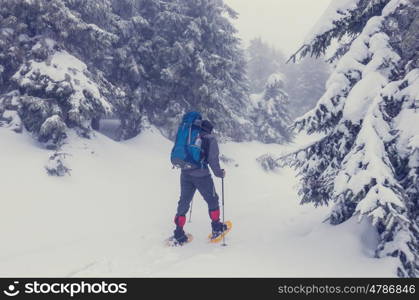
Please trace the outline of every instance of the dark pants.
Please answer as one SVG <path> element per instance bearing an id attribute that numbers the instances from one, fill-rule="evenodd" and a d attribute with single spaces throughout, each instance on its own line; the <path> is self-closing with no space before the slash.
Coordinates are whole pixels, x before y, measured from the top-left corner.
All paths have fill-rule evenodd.
<path id="1" fill-rule="evenodd" d="M 216 192 L 214 184 L 211 175 L 200 177 L 192 176 L 182 173 L 180 180 L 181 188 L 181 192 L 180 199 L 178 203 L 177 216 L 185 216 L 189 209 L 191 201 L 197 189 L 208 204 L 209 211 L 217 210 L 220 207 L 218 202 L 219 198 Z"/>

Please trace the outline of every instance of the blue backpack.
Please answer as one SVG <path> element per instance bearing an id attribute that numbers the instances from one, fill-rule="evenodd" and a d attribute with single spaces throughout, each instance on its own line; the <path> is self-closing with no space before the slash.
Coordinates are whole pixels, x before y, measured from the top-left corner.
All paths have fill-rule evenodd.
<path id="1" fill-rule="evenodd" d="M 205 167 L 201 148 L 202 141 L 200 136 L 201 132 L 201 128 L 202 116 L 197 112 L 189 112 L 184 115 L 178 129 L 176 140 L 173 148 L 171 152 L 171 162 L 174 166 L 185 170 Z"/>

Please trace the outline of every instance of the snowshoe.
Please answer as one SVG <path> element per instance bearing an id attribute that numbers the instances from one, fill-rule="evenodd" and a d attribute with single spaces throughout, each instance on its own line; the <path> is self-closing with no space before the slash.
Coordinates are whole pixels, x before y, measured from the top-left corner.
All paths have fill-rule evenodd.
<path id="1" fill-rule="evenodd" d="M 178 228 L 174 231 L 174 235 L 166 240 L 166 245 L 172 247 L 182 246 L 183 245 L 190 242 L 193 238 L 191 234 L 188 233 L 188 234 L 185 233 L 182 228 Z"/>
<path id="2" fill-rule="evenodd" d="M 211 243 L 217 243 L 221 241 L 226 234 L 231 230 L 232 226 L 232 222 L 231 221 L 227 221 L 224 223 L 219 222 L 215 224 L 213 223 L 212 225 L 213 229 L 212 233 L 208 236 L 210 244 Z"/>
<path id="3" fill-rule="evenodd" d="M 182 242 L 180 242 L 173 237 L 175 236 L 169 237 L 171 238 L 166 239 L 165 244 L 167 247 L 175 247 L 182 246 L 186 244 L 191 242 L 193 240 L 193 236 L 189 233 L 187 233 L 186 236 L 187 236 L 187 240 Z"/>

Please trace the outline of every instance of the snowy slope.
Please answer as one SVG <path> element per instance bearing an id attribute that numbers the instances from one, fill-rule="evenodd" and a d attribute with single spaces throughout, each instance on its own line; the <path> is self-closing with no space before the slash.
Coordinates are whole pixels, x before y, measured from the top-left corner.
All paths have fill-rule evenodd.
<path id="1" fill-rule="evenodd" d="M 372 257 L 376 246 L 376 236 L 366 221 L 359 225 L 354 218 L 337 228 L 322 222 L 329 208 L 316 209 L 298 204 L 295 188 L 297 181 L 294 171 L 284 168 L 276 173 L 265 173 L 254 159 L 267 152 L 273 153 L 290 152 L 289 147 L 256 143 L 231 143 L 221 145 L 221 152 L 228 157 L 236 159 L 234 163 L 224 166 L 227 170 L 225 208 L 227 218 L 232 220 L 234 227 L 227 239 L 227 247 L 207 243 L 206 238 L 210 228 L 206 205 L 200 196 L 194 196 L 192 223 L 187 223 L 186 229 L 196 237 L 193 242 L 181 248 L 165 248 L 162 242 L 173 230 L 173 220 L 179 192 L 179 175 L 177 170 L 172 170 L 167 157 L 172 144 L 152 128 L 136 138 L 124 143 L 117 143 L 100 134 L 93 140 L 81 140 L 75 137 L 67 149 L 69 165 L 74 169 L 69 177 L 61 178 L 49 177 L 41 171 L 48 154 L 26 136 L 0 129 L 0 180 L 1 184 L 0 238 L 3 242 L 0 251 L 0 276 L 64 276 L 207 277 L 230 276 L 242 277 L 339 276 L 393 276 L 394 260 L 390 258 L 376 259 Z M 216 186 L 220 193 L 220 180 L 216 179 Z"/>

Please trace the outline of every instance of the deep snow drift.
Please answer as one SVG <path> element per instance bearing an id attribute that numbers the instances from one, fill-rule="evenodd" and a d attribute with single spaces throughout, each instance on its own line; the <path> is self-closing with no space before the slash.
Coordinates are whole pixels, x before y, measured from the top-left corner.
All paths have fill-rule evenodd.
<path id="1" fill-rule="evenodd" d="M 98 133 L 93 140 L 82 140 L 73 136 L 71 145 L 66 145 L 72 175 L 63 178 L 49 177 L 43 169 L 48 153 L 27 136 L 0 129 L 0 180 L 1 184 L 0 211 L 0 277 L 56 276 L 65 277 L 78 276 L 163 277 L 301 277 L 305 276 L 320 277 L 394 277 L 395 261 L 391 258 L 373 259 L 377 235 L 366 220 L 360 223 L 354 218 L 339 226 L 322 223 L 329 209 L 300 206 L 296 192 L 297 177 L 294 171 L 286 168 L 274 173 L 265 173 L 255 159 L 268 152 L 278 155 L 298 146 L 299 142 L 292 146 L 266 145 L 258 143 L 230 143 L 220 145 L 221 153 L 236 161 L 224 165 L 227 171 L 225 198 L 226 218 L 233 221 L 233 229 L 227 237 L 227 247 L 207 243 L 206 237 L 211 229 L 205 201 L 196 194 L 193 204 L 192 223 L 186 223 L 186 230 L 195 236 L 192 243 L 180 248 L 164 248 L 163 241 L 174 229 L 173 219 L 179 194 L 179 171 L 170 169 L 169 154 L 172 144 L 154 129 L 149 129 L 138 137 L 129 141 L 118 143 Z M 215 179 L 219 195 L 221 186 L 220 179 Z"/>

